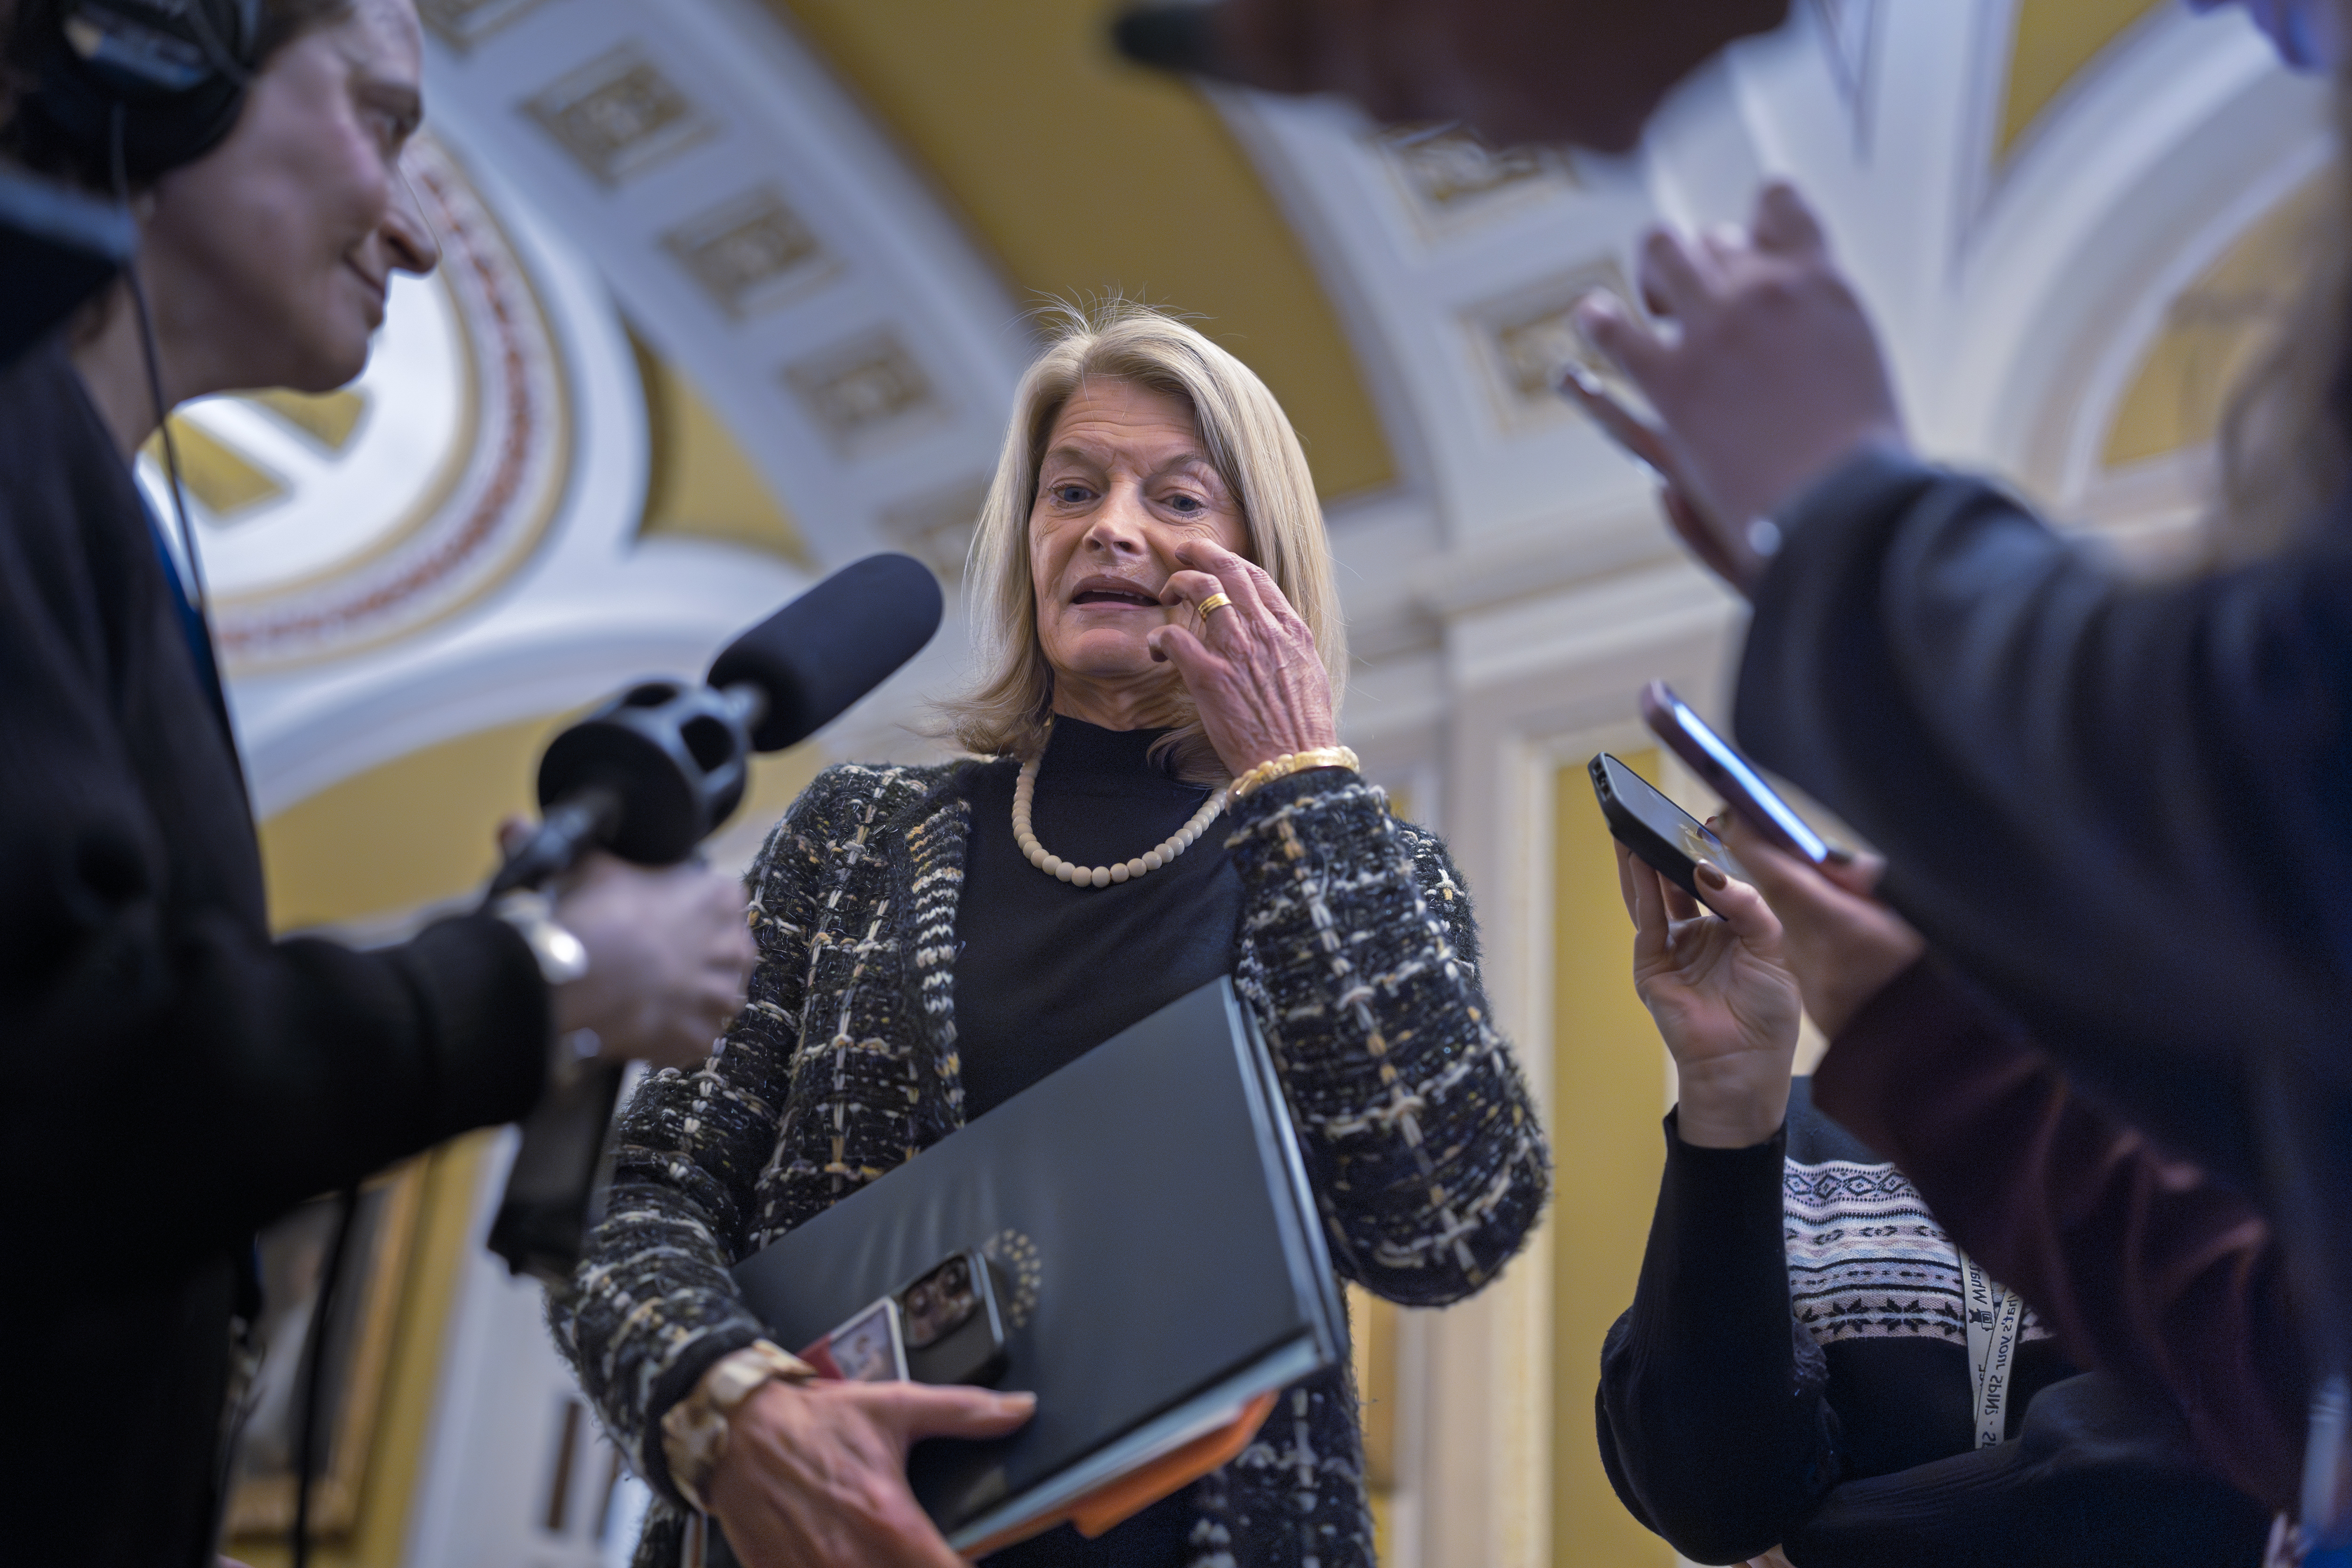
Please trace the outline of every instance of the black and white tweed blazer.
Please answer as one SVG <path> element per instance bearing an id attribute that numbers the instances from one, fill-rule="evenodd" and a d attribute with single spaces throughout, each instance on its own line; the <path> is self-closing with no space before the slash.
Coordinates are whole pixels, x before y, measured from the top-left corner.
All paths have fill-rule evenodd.
<path id="1" fill-rule="evenodd" d="M 970 811 L 949 766 L 836 766 L 818 777 L 773 832 L 748 878 L 760 957 L 747 1007 L 702 1070 L 649 1078 L 623 1119 L 611 1206 L 552 1324 L 604 1423 L 658 1494 L 638 1563 L 672 1565 L 685 1515 L 666 1475 L 657 1421 L 713 1361 L 761 1333 L 730 1285 L 730 1266 L 957 1129 L 962 1121 L 951 968 Z M 1549 1154 L 1522 1078 L 1481 991 L 1470 902 L 1439 839 L 1391 817 L 1380 790 L 1328 770 L 1276 782 L 1234 805 L 1225 821 L 1244 893 L 1234 977 L 1265 1033 L 1292 1110 L 1338 1271 L 1384 1298 L 1422 1307 L 1456 1300 L 1486 1284 L 1532 1229 L 1549 1187 Z M 1194 1568 L 1351 1568 L 1373 1561 L 1355 1396 L 1345 1365 L 1295 1385 L 1244 1455 L 1192 1488 Z"/>

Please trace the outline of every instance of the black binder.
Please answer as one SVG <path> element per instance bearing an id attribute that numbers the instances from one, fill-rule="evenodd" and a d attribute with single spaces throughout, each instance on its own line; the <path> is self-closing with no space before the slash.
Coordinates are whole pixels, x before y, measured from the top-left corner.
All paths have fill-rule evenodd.
<path id="1" fill-rule="evenodd" d="M 1289 1116 L 1255 1023 L 1223 977 L 1160 1009 L 763 1249 L 734 1269 L 746 1299 L 781 1345 L 796 1351 L 962 1248 L 982 1247 L 995 1265 L 1010 1360 L 997 1387 L 1037 1393 L 1037 1415 L 1019 1434 L 990 1442 L 934 1438 L 914 1449 L 908 1473 L 917 1498 L 959 1551 L 1053 1510 L 1229 1418 L 1246 1402 L 1334 1363 L 1347 1352 L 1345 1313 Z"/>

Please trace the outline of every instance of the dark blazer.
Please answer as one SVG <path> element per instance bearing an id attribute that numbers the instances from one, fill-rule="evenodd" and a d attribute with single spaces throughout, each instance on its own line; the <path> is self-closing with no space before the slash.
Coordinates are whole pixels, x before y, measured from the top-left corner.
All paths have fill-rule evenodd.
<path id="1" fill-rule="evenodd" d="M 0 1189 L 5 1192 L 12 1281 L 0 1297 L 0 1342 L 14 1346 L 0 1429 L 12 1564 L 210 1564 L 232 1310 L 250 1233 L 275 1214 L 468 1128 L 515 1119 L 536 1098 L 544 1068 L 549 1002 L 527 944 L 487 917 L 443 922 L 405 946 L 360 953 L 323 942 L 271 940 L 254 830 L 237 763 L 196 666 L 142 500 L 60 345 L 51 342 L 0 374 Z"/>
<path id="2" fill-rule="evenodd" d="M 1754 753 L 1839 811 L 1891 858 L 1887 895 L 1953 961 L 2014 1012 L 2081 1087 L 2225 1179 L 2253 1186 L 2263 1167 L 2249 1065 L 2291 1061 L 2308 1078 L 2315 1121 L 2352 1130 L 2352 1055 L 2340 1046 L 2352 986 L 2352 527 L 2250 566 L 2158 586 L 2123 582 L 2093 550 L 2061 537 L 1991 485 L 1883 453 L 1855 458 L 1783 511 L 1784 547 L 1759 585 L 1738 687 L 1737 734 Z"/>

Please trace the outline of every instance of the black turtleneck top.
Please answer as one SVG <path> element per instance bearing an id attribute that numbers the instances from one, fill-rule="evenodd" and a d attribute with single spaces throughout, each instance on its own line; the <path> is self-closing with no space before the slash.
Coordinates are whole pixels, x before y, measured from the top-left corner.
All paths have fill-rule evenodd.
<path id="1" fill-rule="evenodd" d="M 972 767 L 961 783 L 973 811 L 957 928 L 955 1016 L 967 1119 L 979 1116 L 1164 1005 L 1233 968 L 1243 889 L 1223 843 L 1230 827 L 1221 816 L 1177 859 L 1139 879 L 1097 889 L 1066 884 L 1031 866 L 1014 842 L 1011 816 L 1018 765 L 1006 759 Z M 1146 757 L 1162 730 L 1116 731 L 1063 716 L 1055 719 L 1034 795 L 1032 826 L 1040 842 L 1055 855 L 1089 867 L 1136 858 L 1179 829 L 1209 797 L 1209 788 L 1174 779 Z M 1186 1531 L 1197 1515 L 1179 1492 L 1092 1541 L 1066 1525 L 987 1558 L 989 1568 L 1174 1568 L 1186 1560 Z"/>
<path id="2" fill-rule="evenodd" d="M 967 1119 L 982 1114 L 1159 1008 L 1232 969 L 1243 888 L 1223 844 L 1230 826 L 1222 816 L 1175 861 L 1125 883 L 1097 889 L 1067 885 L 1028 864 L 1013 838 L 1012 807 L 1018 764 L 1003 759 L 968 770 L 961 784 L 973 812 L 957 929 L 955 1018 Z M 1209 788 L 1177 780 L 1146 757 L 1162 730 L 1116 731 L 1063 716 L 1055 720 L 1034 794 L 1033 829 L 1047 851 L 1081 865 L 1107 865 L 1139 857 L 1179 829 L 1209 797 Z"/>

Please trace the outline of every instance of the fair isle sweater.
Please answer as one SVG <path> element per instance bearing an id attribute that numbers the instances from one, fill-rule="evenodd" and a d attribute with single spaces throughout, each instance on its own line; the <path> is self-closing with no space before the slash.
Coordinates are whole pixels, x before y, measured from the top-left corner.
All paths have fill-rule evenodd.
<path id="1" fill-rule="evenodd" d="M 971 817 L 952 765 L 921 768 L 848 765 L 822 773 L 772 833 L 748 877 L 760 956 L 747 1007 L 702 1070 L 650 1077 L 621 1122 L 611 1204 L 553 1327 L 608 1428 L 656 1492 L 639 1568 L 675 1564 L 686 1513 L 666 1473 L 658 1420 L 715 1360 L 761 1335 L 727 1272 L 733 1264 L 954 1131 L 964 1121 L 954 1017 L 954 941 Z M 1427 1307 L 1462 1299 L 1488 1281 L 1531 1230 L 1549 1188 L 1549 1157 L 1521 1076 L 1481 991 L 1470 902 L 1439 839 L 1390 816 L 1381 792 L 1349 773 L 1323 770 L 1276 782 L 1233 806 L 1223 821 L 1244 887 L 1233 975 L 1266 1037 L 1297 1125 L 1335 1266 L 1342 1276 L 1389 1300 Z M 1352 1568 L 1373 1561 L 1355 1396 L 1344 1364 L 1295 1384 L 1248 1450 L 1191 1489 L 1192 1568 Z"/>

